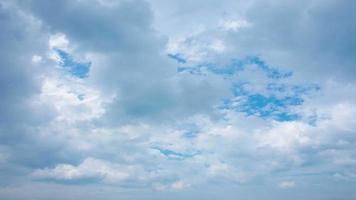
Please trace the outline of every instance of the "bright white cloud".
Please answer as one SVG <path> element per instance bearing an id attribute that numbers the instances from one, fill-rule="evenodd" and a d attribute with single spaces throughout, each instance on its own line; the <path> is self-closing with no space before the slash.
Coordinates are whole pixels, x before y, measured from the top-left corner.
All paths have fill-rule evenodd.
<path id="1" fill-rule="evenodd" d="M 40 63 L 42 61 L 42 57 L 38 55 L 33 55 L 32 60 L 33 63 Z"/>

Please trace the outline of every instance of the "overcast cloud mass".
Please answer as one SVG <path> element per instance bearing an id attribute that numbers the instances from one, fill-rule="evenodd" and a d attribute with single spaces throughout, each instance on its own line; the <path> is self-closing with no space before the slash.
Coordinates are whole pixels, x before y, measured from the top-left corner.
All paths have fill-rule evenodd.
<path id="1" fill-rule="evenodd" d="M 193 0 L 187 1 L 169 0 L 0 0 L 0 199 L 9 200 L 100 200 L 261 200 L 355 200 L 356 193 L 356 0 Z"/>

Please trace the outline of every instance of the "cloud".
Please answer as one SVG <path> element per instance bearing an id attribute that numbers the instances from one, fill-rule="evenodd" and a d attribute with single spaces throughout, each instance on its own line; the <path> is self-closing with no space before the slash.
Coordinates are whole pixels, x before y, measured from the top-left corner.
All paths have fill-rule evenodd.
<path id="1" fill-rule="evenodd" d="M 247 28 L 252 25 L 247 21 L 245 20 L 224 20 L 221 22 L 220 23 L 223 29 L 225 29 L 227 31 L 231 30 L 232 31 L 238 31 L 238 30 L 243 28 Z"/>
<path id="2" fill-rule="evenodd" d="M 283 189 L 286 189 L 295 187 L 295 182 L 293 181 L 283 181 L 279 183 L 279 187 Z"/>
<path id="3" fill-rule="evenodd" d="M 33 177 L 37 179 L 53 179 L 59 181 L 73 181 L 85 179 L 98 179 L 110 183 L 121 182 L 129 178 L 130 174 L 129 175 L 128 170 L 120 169 L 119 166 L 113 166 L 110 163 L 103 161 L 91 158 L 86 158 L 82 163 L 77 166 L 66 164 L 58 164 L 55 168 L 51 169 L 45 169 L 37 170 L 33 172 Z"/>
<path id="4" fill-rule="evenodd" d="M 35 198 L 40 199 L 69 199 L 73 198 L 94 199 L 104 195 L 106 199 L 164 199 L 216 199 L 212 192 L 221 194 L 226 199 L 233 199 L 238 196 L 260 200 L 260 194 L 272 194 L 265 199 L 282 199 L 284 194 L 296 199 L 324 199 L 341 192 L 335 199 L 354 196 L 356 114 L 354 74 L 353 14 L 351 1 L 301 1 L 290 3 L 279 1 L 224 1 L 220 2 L 195 0 L 189 2 L 156 0 L 147 2 L 139 0 L 117 1 L 98 0 L 94 1 L 0 1 L 0 22 L 2 29 L 0 36 L 0 91 L 2 99 L 0 106 L 0 197 L 7 199 Z M 276 190 L 275 185 L 283 189 L 296 187 L 296 183 L 304 183 L 297 195 L 294 190 Z M 58 191 L 55 197 L 45 191 Z"/>

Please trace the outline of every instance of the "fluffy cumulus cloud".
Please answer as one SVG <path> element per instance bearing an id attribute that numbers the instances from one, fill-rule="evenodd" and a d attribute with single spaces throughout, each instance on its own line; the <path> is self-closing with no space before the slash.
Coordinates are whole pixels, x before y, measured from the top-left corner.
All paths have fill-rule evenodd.
<path id="1" fill-rule="evenodd" d="M 355 21 L 354 2 L 350 0 L 276 1 L 251 0 L 247 1 L 202 1 L 124 0 L 120 1 L 104 0 L 31 0 L 20 1 L 0 0 L 0 95 L 0 199 L 156 199 L 353 199 L 356 194 L 356 120 Z"/>

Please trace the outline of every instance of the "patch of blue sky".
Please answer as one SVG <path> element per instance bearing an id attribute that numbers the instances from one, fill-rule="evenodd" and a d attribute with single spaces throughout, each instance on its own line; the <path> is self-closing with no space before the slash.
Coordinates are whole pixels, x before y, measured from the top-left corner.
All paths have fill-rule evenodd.
<path id="1" fill-rule="evenodd" d="M 270 83 L 266 85 L 266 89 L 270 91 L 268 94 L 262 94 L 247 90 L 249 83 L 245 82 L 240 82 L 233 84 L 233 90 L 234 98 L 228 99 L 223 100 L 221 108 L 224 109 L 231 109 L 240 112 L 244 113 L 249 116 L 252 115 L 267 119 L 267 118 L 271 118 L 278 121 L 291 121 L 300 120 L 301 116 L 291 111 L 293 107 L 302 105 L 304 102 L 302 96 L 309 91 L 314 89 L 314 86 L 289 86 L 285 84 Z M 292 90 L 295 88 L 299 88 L 298 91 Z M 292 91 L 288 93 L 285 91 Z"/>
<path id="2" fill-rule="evenodd" d="M 276 94 L 278 93 L 283 95 L 289 93 L 289 95 L 298 96 L 300 96 L 307 95 L 320 90 L 321 88 L 317 84 L 313 84 L 295 85 L 290 85 L 281 83 L 277 83 L 273 82 L 274 83 L 268 83 L 266 87 L 267 91 Z"/>
<path id="3" fill-rule="evenodd" d="M 67 71 L 73 75 L 79 78 L 84 78 L 88 77 L 89 72 L 91 64 L 91 62 L 79 62 L 75 61 L 73 57 L 68 53 L 60 49 L 56 49 L 56 51 L 61 60 L 60 65 Z"/>
<path id="4" fill-rule="evenodd" d="M 306 117 L 306 121 L 309 125 L 314 126 L 316 126 L 316 124 L 318 120 L 318 116 L 315 114 L 313 115 L 311 115 Z"/>
<path id="5" fill-rule="evenodd" d="M 202 69 L 205 66 L 203 65 L 198 65 L 200 66 L 188 67 L 177 67 L 177 71 L 178 73 L 181 72 L 187 72 L 191 74 L 197 75 L 201 75 L 203 74 Z"/>
<path id="6" fill-rule="evenodd" d="M 168 54 L 168 57 L 176 61 L 181 64 L 185 64 L 187 62 L 186 59 L 183 58 L 183 55 L 182 55 L 178 53 L 174 54 Z"/>
<path id="7" fill-rule="evenodd" d="M 168 149 L 166 149 L 158 147 L 150 147 L 153 149 L 157 150 L 162 154 L 167 157 L 171 159 L 176 159 L 180 160 L 181 159 L 185 159 L 193 157 L 198 154 L 199 154 L 198 152 L 194 153 L 182 153 L 178 152 Z"/>
<path id="8" fill-rule="evenodd" d="M 184 131 L 184 137 L 189 138 L 193 138 L 197 137 L 200 132 L 198 131 L 200 130 L 195 130 L 191 129 L 193 130 L 188 130 Z"/>
<path id="9" fill-rule="evenodd" d="M 273 105 L 273 106 L 285 108 L 286 107 L 289 105 L 300 105 L 303 103 L 303 99 L 302 99 L 298 97 L 288 97 L 278 98 L 274 96 L 267 97 L 260 94 L 252 94 L 254 95 L 250 95 L 247 97 L 248 105 L 249 107 L 254 108 L 258 108 L 265 107 L 269 105 Z"/>
<path id="10" fill-rule="evenodd" d="M 250 84 L 247 82 L 236 82 L 232 84 L 232 91 L 235 97 L 236 96 L 242 96 L 247 95 L 250 93 L 245 88 Z"/>
<path id="11" fill-rule="evenodd" d="M 269 78 L 276 79 L 287 78 L 292 76 L 293 74 L 294 73 L 290 71 L 288 72 L 282 72 L 276 68 L 268 66 L 262 59 L 257 56 L 251 56 L 253 57 L 249 57 L 245 58 L 246 65 L 247 64 L 254 64 L 258 66 L 261 69 L 266 72 L 266 73 Z"/>
<path id="12" fill-rule="evenodd" d="M 260 94 L 253 94 L 248 96 L 247 96 L 239 103 L 237 107 L 233 108 L 237 111 L 245 113 L 248 115 L 253 115 L 258 116 L 264 118 L 270 117 L 275 119 L 279 121 L 289 121 L 298 119 L 300 117 L 296 114 L 290 113 L 288 111 L 288 107 L 293 106 L 300 105 L 304 102 L 301 98 L 295 97 L 290 97 L 278 98 L 274 96 L 267 97 Z"/>
<path id="13" fill-rule="evenodd" d="M 228 64 L 224 66 L 220 67 L 219 67 L 215 65 L 210 64 L 209 66 L 209 70 L 214 73 L 218 74 L 227 75 L 232 75 L 240 71 L 244 70 L 245 66 L 245 62 L 244 60 L 232 59 L 231 63 Z"/>
<path id="14" fill-rule="evenodd" d="M 321 89 L 319 85 L 315 84 L 309 84 L 307 85 L 296 85 L 292 87 L 292 91 L 297 94 L 309 94 L 311 92 L 319 91 Z"/>
<path id="15" fill-rule="evenodd" d="M 243 69 L 243 65 L 240 64 L 242 63 L 237 63 L 233 62 L 229 64 L 221 67 L 215 64 L 211 63 L 204 63 L 193 66 L 181 66 L 177 67 L 177 72 L 187 72 L 192 74 L 203 75 L 205 70 L 206 71 L 211 72 L 216 74 L 225 75 L 232 75 L 236 73 L 238 71 L 242 71 Z"/>
<path id="16" fill-rule="evenodd" d="M 244 70 L 253 65 L 264 72 L 271 82 L 265 85 L 265 87 L 267 94 L 257 93 L 248 89 L 250 85 L 249 81 L 232 83 L 232 91 L 235 98 L 223 100 L 221 109 L 232 109 L 238 112 L 244 113 L 247 115 L 253 115 L 265 118 L 271 118 L 280 121 L 292 121 L 301 119 L 301 116 L 291 111 L 293 107 L 302 105 L 304 101 L 303 96 L 320 89 L 318 85 L 314 84 L 300 85 L 291 85 L 279 82 L 280 79 L 287 79 L 294 75 L 292 72 L 284 72 L 267 64 L 258 56 L 249 56 L 242 59 L 232 59 L 228 65 L 221 66 L 211 63 L 203 63 L 193 66 L 188 66 L 182 65 L 177 68 L 178 72 L 186 72 L 198 75 L 204 75 L 204 73 L 209 72 L 225 76 L 231 76 Z M 237 98 L 239 102 L 235 102 Z"/>
<path id="17" fill-rule="evenodd" d="M 301 120 L 303 117 L 291 111 L 297 106 L 301 106 L 304 102 L 305 95 L 308 95 L 321 89 L 317 84 L 291 85 L 280 83 L 273 82 L 266 85 L 266 90 L 269 92 L 262 94 L 248 90 L 249 82 L 238 82 L 233 85 L 233 90 L 234 98 L 230 99 L 225 99 L 223 103 L 223 109 L 233 109 L 239 112 L 243 112 L 247 115 L 253 115 L 258 116 L 264 118 L 270 118 L 274 119 L 278 121 L 288 121 Z M 316 123 L 316 116 L 304 116 L 302 120 L 305 120 L 312 125 Z"/>
<path id="18" fill-rule="evenodd" d="M 286 112 L 281 112 L 283 113 L 278 113 L 274 114 L 274 118 L 275 120 L 283 122 L 284 121 L 293 121 L 300 120 L 302 117 L 300 115 Z"/>
<path id="19" fill-rule="evenodd" d="M 282 93 L 287 91 L 287 89 L 288 89 L 286 84 L 276 83 L 269 83 L 268 85 L 267 83 L 266 89 L 269 91 L 274 92 L 278 92 Z"/>
<path id="20" fill-rule="evenodd" d="M 291 77 L 294 74 L 291 72 L 283 72 L 273 67 L 268 66 L 262 59 L 257 56 L 251 56 L 241 59 L 232 59 L 230 63 L 226 65 L 220 66 L 214 63 L 203 63 L 193 66 L 179 66 L 177 69 L 178 72 L 188 72 L 192 74 L 203 74 L 204 70 L 217 74 L 228 76 L 233 75 L 246 69 L 251 65 L 255 65 L 264 72 L 265 72 L 267 77 L 273 79 L 279 79 Z M 179 54 L 168 54 L 168 56 L 176 61 L 181 64 L 186 64 L 186 60 Z"/>
<path id="21" fill-rule="evenodd" d="M 194 138 L 198 136 L 200 132 L 200 127 L 195 124 L 185 124 L 183 129 L 182 130 L 183 136 L 187 138 Z"/>
<path id="22" fill-rule="evenodd" d="M 201 132 L 201 129 L 197 124 L 189 122 L 185 122 L 183 123 L 177 124 L 176 129 L 180 131 L 181 135 L 186 138 L 194 138 L 198 136 Z"/>

